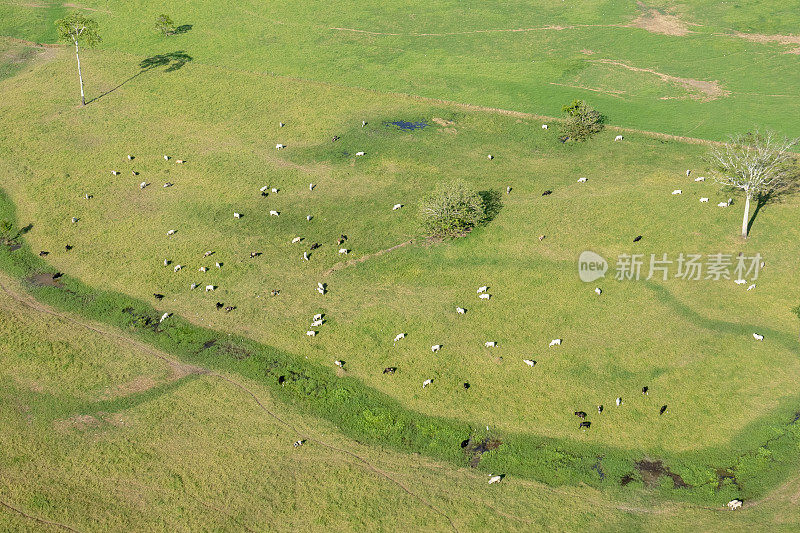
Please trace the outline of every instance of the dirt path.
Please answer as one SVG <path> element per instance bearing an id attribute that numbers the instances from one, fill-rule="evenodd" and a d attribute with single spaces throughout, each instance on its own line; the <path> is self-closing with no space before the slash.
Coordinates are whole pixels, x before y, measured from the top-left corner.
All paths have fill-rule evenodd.
<path id="1" fill-rule="evenodd" d="M 173 369 L 178 368 L 184 369 L 191 368 L 194 372 L 217 378 L 230 384 L 250 396 L 261 410 L 293 432 L 297 438 L 316 443 L 328 449 L 351 457 L 364 467 L 393 484 L 447 521 L 453 530 L 458 533 L 458 529 L 450 517 L 424 497 L 417 494 L 402 482 L 356 453 L 327 443 L 317 438 L 306 435 L 295 426 L 267 408 L 255 393 L 246 386 L 227 376 L 199 366 L 187 365 L 171 357 L 165 352 L 155 349 L 140 341 L 60 312 L 39 302 L 31 296 L 9 288 L 0 275 L 0 289 L 13 300 L 35 311 L 61 319 L 90 330 L 102 336 L 112 338 L 119 342 L 127 343 L 154 357 L 163 361 Z M 69 526 L 44 520 L 25 513 L 9 504 L 0 501 L 0 505 L 30 519 L 71 531 L 77 531 Z M 408 244 L 404 243 L 394 248 Z"/>
<path id="2" fill-rule="evenodd" d="M 4 508 L 16 514 L 23 516 L 23 517 L 38 523 L 73 532 L 79 533 L 79 531 L 65 524 L 51 521 L 25 513 L 25 512 L 5 502 L 0 501 L 0 507 Z"/>
<path id="3" fill-rule="evenodd" d="M 350 260 L 346 262 L 336 264 L 332 267 L 322 273 L 322 277 L 326 277 L 334 272 L 366 261 L 370 259 L 375 258 L 400 248 L 404 247 L 413 243 L 413 239 L 412 239 L 386 249 L 380 250 L 371 254 L 368 254 L 357 259 Z"/>

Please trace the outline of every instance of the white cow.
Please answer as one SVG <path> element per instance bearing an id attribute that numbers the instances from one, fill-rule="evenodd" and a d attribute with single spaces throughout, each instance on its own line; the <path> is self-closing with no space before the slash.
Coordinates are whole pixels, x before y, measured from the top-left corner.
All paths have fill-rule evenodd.
<path id="1" fill-rule="evenodd" d="M 436 345 L 431 346 L 431 351 L 435 353 L 441 350 L 442 346 L 443 345 L 438 344 Z"/>
<path id="2" fill-rule="evenodd" d="M 298 237 L 293 238 L 291 242 L 292 244 L 299 243 L 302 239 L 302 238 L 298 236 Z"/>
<path id="3" fill-rule="evenodd" d="M 403 206 L 403 204 L 396 204 L 393 206 L 393 210 L 397 210 L 402 208 Z"/>
<path id="4" fill-rule="evenodd" d="M 179 264 L 174 267 L 174 272 L 177 272 L 181 270 L 182 269 L 182 265 Z"/>
<path id="5" fill-rule="evenodd" d="M 165 320 L 171 316 L 171 315 L 172 314 L 167 312 L 162 315 L 159 321 L 159 323 L 163 322 Z"/>
<path id="6" fill-rule="evenodd" d="M 753 333 L 753 338 L 758 341 L 763 341 L 764 337 L 764 336 L 757 333 Z"/>
<path id="7" fill-rule="evenodd" d="M 741 500 L 735 499 L 728 502 L 727 505 L 730 510 L 733 511 L 742 507 L 743 502 Z"/>
<path id="8" fill-rule="evenodd" d="M 489 300 L 491 297 L 491 295 L 487 293 L 484 293 L 479 295 L 479 298 L 485 300 Z"/>
<path id="9" fill-rule="evenodd" d="M 742 285 L 748 282 L 744 279 L 736 279 L 738 280 L 734 280 L 734 284 L 735 283 L 738 285 Z"/>
<path id="10" fill-rule="evenodd" d="M 549 127 L 548 124 L 542 124 L 541 128 L 546 130 Z"/>
<path id="11" fill-rule="evenodd" d="M 324 316 L 320 313 L 313 315 L 313 320 L 321 320 L 323 317 Z"/>
<path id="12" fill-rule="evenodd" d="M 747 288 L 747 292 L 748 291 L 755 289 L 756 285 L 757 284 L 752 284 Z"/>
<path id="13" fill-rule="evenodd" d="M 492 347 L 496 347 L 497 345 L 498 344 L 494 341 L 488 341 L 484 344 L 486 348 Z"/>
<path id="14" fill-rule="evenodd" d="M 698 177 L 693 180 L 696 182 L 704 182 L 706 178 L 704 177 Z"/>
<path id="15" fill-rule="evenodd" d="M 423 388 L 425 388 L 429 385 L 432 384 L 433 380 L 431 379 L 426 379 L 423 383 Z"/>
<path id="16" fill-rule="evenodd" d="M 602 293 L 602 289 L 598 287 L 597 286 L 594 290 L 594 291 L 597 295 L 601 295 Z"/>
<path id="17" fill-rule="evenodd" d="M 682 194 L 682 190 L 678 189 L 679 190 L 674 190 L 672 193 L 672 195 L 678 195 Z"/>
<path id="18" fill-rule="evenodd" d="M 341 248 L 343 249 L 339 249 L 338 253 L 340 254 L 347 255 L 349 252 L 349 250 L 345 248 Z"/>
<path id="19" fill-rule="evenodd" d="M 272 210 L 268 213 L 272 216 L 276 216 L 276 217 L 280 215 L 280 213 L 278 211 Z"/>
<path id="20" fill-rule="evenodd" d="M 499 475 L 491 476 L 488 482 L 490 484 L 492 484 L 500 482 L 503 478 L 503 477 Z"/>
<path id="21" fill-rule="evenodd" d="M 276 148 L 277 150 L 281 150 L 281 149 L 285 148 L 285 145 L 278 143 L 280 144 L 276 144 Z"/>
<path id="22" fill-rule="evenodd" d="M 394 342 L 397 342 L 402 339 L 406 337 L 406 334 L 404 333 L 400 333 L 396 335 L 394 339 Z"/>
<path id="23" fill-rule="evenodd" d="M 456 306 L 456 310 L 458 314 L 462 314 L 462 315 L 466 313 L 466 309 L 465 308 L 457 307 Z"/>
<path id="24" fill-rule="evenodd" d="M 529 366 L 530 367 L 534 367 L 536 363 L 536 361 L 528 359 L 523 359 L 523 362 Z"/>
<path id="25" fill-rule="evenodd" d="M 488 289 L 490 287 L 486 286 L 482 286 L 477 289 L 477 293 L 479 294 L 481 293 L 485 293 Z"/>
<path id="26" fill-rule="evenodd" d="M 205 290 L 206 292 L 213 291 L 214 291 L 216 287 L 213 285 L 206 285 Z"/>
<path id="27" fill-rule="evenodd" d="M 306 333 L 307 336 L 312 336 L 310 337 L 316 336 L 317 332 L 313 330 L 308 330 Z"/>
<path id="28" fill-rule="evenodd" d="M 234 212 L 234 218 L 238 219 L 241 218 L 242 215 L 240 213 L 236 212 Z"/>
<path id="29" fill-rule="evenodd" d="M 549 344 L 550 347 L 555 346 L 560 346 L 562 342 L 562 339 L 558 338 L 559 339 L 553 339 Z"/>
<path id="30" fill-rule="evenodd" d="M 360 151 L 355 154 L 357 156 L 364 156 L 366 152 Z"/>
<path id="31" fill-rule="evenodd" d="M 582 183 L 586 182 L 588 178 L 584 177 L 582 177 L 577 180 L 578 183 Z"/>
<path id="32" fill-rule="evenodd" d="M 168 230 L 167 235 L 170 236 L 175 234 L 176 232 L 176 230 L 172 229 L 170 230 Z"/>
<path id="33" fill-rule="evenodd" d="M 707 203 L 709 202 L 709 198 L 705 197 L 701 197 L 703 198 L 700 198 L 700 203 Z"/>
<path id="34" fill-rule="evenodd" d="M 614 140 L 617 141 L 621 141 L 623 140 L 623 136 L 621 135 L 617 135 Z"/>

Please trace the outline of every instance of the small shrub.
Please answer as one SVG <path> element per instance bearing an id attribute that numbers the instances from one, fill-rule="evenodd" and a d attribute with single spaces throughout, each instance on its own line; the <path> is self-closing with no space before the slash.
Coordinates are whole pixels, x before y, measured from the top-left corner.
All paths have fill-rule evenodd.
<path id="1" fill-rule="evenodd" d="M 442 186 L 433 193 L 423 199 L 421 206 L 421 214 L 424 233 L 432 237 L 454 237 L 463 236 L 478 224 L 485 220 L 486 216 L 484 201 L 481 195 L 462 182 L 453 182 Z"/>
<path id="2" fill-rule="evenodd" d="M 603 116 L 596 110 L 588 105 L 582 100 L 575 100 L 570 104 L 562 107 L 562 112 L 566 115 L 566 119 L 561 128 L 564 137 L 578 141 L 584 141 L 603 129 Z"/>
<path id="3" fill-rule="evenodd" d="M 156 19 L 155 26 L 155 30 L 165 36 L 169 35 L 175 32 L 175 26 L 172 20 L 169 16 L 165 14 L 160 14 Z"/>

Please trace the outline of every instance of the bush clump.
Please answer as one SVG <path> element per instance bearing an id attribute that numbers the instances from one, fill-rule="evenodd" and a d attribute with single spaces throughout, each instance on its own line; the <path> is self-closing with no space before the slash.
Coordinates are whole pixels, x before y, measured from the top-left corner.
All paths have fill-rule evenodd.
<path id="1" fill-rule="evenodd" d="M 423 229 L 426 235 L 439 238 L 463 236 L 487 218 L 484 199 L 480 194 L 462 182 L 457 181 L 442 186 L 428 196 L 423 199 L 421 206 L 421 214 Z"/>
<path id="2" fill-rule="evenodd" d="M 566 121 L 561 125 L 563 138 L 572 139 L 578 141 L 584 141 L 603 129 L 603 117 L 598 111 L 587 104 L 582 100 L 575 100 L 570 104 L 562 107 L 562 111 L 566 116 Z"/>

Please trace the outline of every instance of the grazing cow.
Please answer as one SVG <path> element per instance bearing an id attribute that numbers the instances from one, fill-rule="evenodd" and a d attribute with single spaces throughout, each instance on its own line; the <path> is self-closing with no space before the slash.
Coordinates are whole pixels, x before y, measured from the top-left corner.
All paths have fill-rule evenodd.
<path id="1" fill-rule="evenodd" d="M 507 195 L 508 193 L 509 195 L 512 190 L 512 187 L 511 186 L 507 186 L 506 191 Z"/>
<path id="2" fill-rule="evenodd" d="M 191 285 L 190 283 L 190 290 L 194 290 L 197 286 L 197 284 L 196 283 L 192 283 Z"/>
<path id="3" fill-rule="evenodd" d="M 436 345 L 431 346 L 431 351 L 435 353 L 441 350 L 442 346 L 443 345 L 438 344 Z"/>
<path id="4" fill-rule="evenodd" d="M 621 135 L 617 135 L 614 140 L 615 142 L 617 141 L 621 141 L 623 140 L 623 136 Z"/>
<path id="5" fill-rule="evenodd" d="M 705 197 L 701 197 L 703 198 L 700 198 L 700 203 L 707 203 L 709 202 L 709 198 Z"/>
<path id="6" fill-rule="evenodd" d="M 67 244 L 65 246 L 65 251 L 67 251 L 67 252 L 73 249 L 73 245 Z"/>
<path id="7" fill-rule="evenodd" d="M 686 177 L 689 177 L 691 173 L 691 170 L 688 170 L 687 168 L 686 173 Z"/>
<path id="8" fill-rule="evenodd" d="M 174 272 L 177 272 L 181 270 L 182 269 L 182 265 L 179 264 L 174 267 Z"/>
<path id="9" fill-rule="evenodd" d="M 680 195 L 682 194 L 682 190 L 678 189 L 672 192 L 672 195 Z"/>
<path id="10" fill-rule="evenodd" d="M 642 394 L 644 395 L 648 395 L 649 388 L 648 386 L 644 386 L 642 389 Z"/>
<path id="11" fill-rule="evenodd" d="M 542 193 L 542 196 L 546 196 L 552 194 L 552 192 L 551 190 L 547 190 Z"/>
<path id="12" fill-rule="evenodd" d="M 489 286 L 482 286 L 477 289 L 477 293 L 480 294 L 480 293 L 484 293 L 488 290 Z"/>
<path id="13" fill-rule="evenodd" d="M 133 155 L 129 155 L 127 156 L 128 160 L 133 160 L 134 158 L 134 156 Z"/>
<path id="14" fill-rule="evenodd" d="M 312 215 L 307 215 L 306 218 L 307 221 L 311 221 L 313 217 Z"/>
<path id="15" fill-rule="evenodd" d="M 216 305 L 216 309 L 219 310 L 223 308 L 224 306 L 225 305 L 221 302 L 217 302 Z"/>
<path id="16" fill-rule="evenodd" d="M 313 183 L 309 183 L 309 190 L 312 191 L 313 191 L 316 185 Z"/>
<path id="17" fill-rule="evenodd" d="M 166 161 L 168 161 L 170 158 L 171 157 L 167 155 L 163 155 L 163 159 Z"/>
<path id="18" fill-rule="evenodd" d="M 642 236 L 640 235 L 636 237 L 633 240 L 633 242 L 639 242 L 642 238 Z"/>
<path id="19" fill-rule="evenodd" d="M 168 188 L 173 186 L 173 183 L 169 182 L 167 182 L 162 185 L 162 188 Z"/>
<path id="20" fill-rule="evenodd" d="M 255 251 L 250 253 L 250 258 L 255 258 L 261 255 L 261 252 L 257 252 Z"/>
<path id="21" fill-rule="evenodd" d="M 206 292 L 213 291 L 214 291 L 216 287 L 213 285 L 206 285 L 205 290 Z"/>
<path id="22" fill-rule="evenodd" d="M 310 330 L 306 332 L 307 337 L 308 336 L 316 336 L 317 332 L 318 331 Z"/>
<path id="23" fill-rule="evenodd" d="M 285 124 L 283 122 L 279 122 L 279 127 L 282 127 L 280 128 L 284 127 Z"/>
<path id="24" fill-rule="evenodd" d="M 343 368 L 345 362 L 341 360 L 335 360 L 334 363 L 337 366 L 341 368 Z"/>
<path id="25" fill-rule="evenodd" d="M 324 320 L 314 320 L 316 321 L 312 322 L 311 327 L 319 327 L 324 324 Z"/>
<path id="26" fill-rule="evenodd" d="M 171 264 L 171 261 L 167 259 L 164 259 L 163 264 L 165 266 L 169 266 L 167 265 Z"/>
<path id="27" fill-rule="evenodd" d="M 393 208 L 391 209 L 396 210 L 398 210 L 402 208 L 403 206 L 403 204 L 394 204 Z"/>
<path id="28" fill-rule="evenodd" d="M 270 293 L 272 297 L 273 296 L 276 296 L 280 294 L 280 290 L 278 289 L 272 289 Z"/>
<path id="29" fill-rule="evenodd" d="M 728 502 L 727 505 L 730 510 L 733 511 L 742 507 L 743 502 L 741 500 L 735 499 Z"/>
<path id="30" fill-rule="evenodd" d="M 298 447 L 303 445 L 306 442 L 304 441 L 306 440 L 302 439 L 297 441 L 293 444 L 294 447 Z"/>
<path id="31" fill-rule="evenodd" d="M 528 359 L 523 359 L 523 362 L 530 367 L 534 367 L 537 361 Z"/>
<path id="32" fill-rule="evenodd" d="M 617 406 L 621 406 L 623 404 L 622 399 L 621 397 L 617 397 L 615 401 Z"/>
<path id="33" fill-rule="evenodd" d="M 298 236 L 298 237 L 293 238 L 291 241 L 292 244 L 298 243 L 302 241 L 302 238 Z"/>
<path id="34" fill-rule="evenodd" d="M 427 387 L 428 385 L 432 384 L 433 380 L 431 379 L 426 379 L 423 383 L 422 388 L 423 386 L 423 389 Z"/>
<path id="35" fill-rule="evenodd" d="M 270 187 L 267 185 L 264 186 L 260 188 L 260 192 L 262 192 L 263 193 L 268 191 Z"/>
<path id="36" fill-rule="evenodd" d="M 344 243 L 348 238 L 346 235 L 342 234 L 341 234 L 339 238 L 337 240 L 337 244 L 340 245 Z"/>
<path id="37" fill-rule="evenodd" d="M 338 136 L 333 136 L 332 139 L 333 142 L 335 142 L 339 140 L 341 138 Z"/>
<path id="38" fill-rule="evenodd" d="M 560 346 L 562 342 L 562 339 L 558 338 L 559 339 L 553 339 L 549 344 L 550 347 L 555 346 Z"/>
<path id="39" fill-rule="evenodd" d="M 207 271 L 207 267 L 203 266 L 198 269 L 201 272 L 205 272 Z"/>
<path id="40" fill-rule="evenodd" d="M 162 300 L 164 297 L 164 295 L 162 294 L 155 293 L 154 292 L 153 297 L 158 300 Z"/>
<path id="41" fill-rule="evenodd" d="M 717 204 L 718 207 L 725 208 L 729 206 L 730 205 L 726 202 L 721 202 Z"/>
<path id="42" fill-rule="evenodd" d="M 486 157 L 490 160 L 492 160 L 494 157 L 490 154 Z"/>
<path id="43" fill-rule="evenodd" d="M 285 145 L 278 143 L 280 144 L 276 144 L 276 148 L 277 150 L 281 150 L 281 149 L 285 148 Z"/>
<path id="44" fill-rule="evenodd" d="M 590 428 L 591 424 L 591 422 L 589 421 L 584 421 L 579 424 L 579 429 L 583 428 L 588 429 Z"/>
<path id="45" fill-rule="evenodd" d="M 323 314 L 319 313 L 313 316 L 313 320 L 321 320 L 323 318 Z"/>
<path id="46" fill-rule="evenodd" d="M 485 300 L 489 300 L 491 297 L 491 295 L 487 293 L 484 293 L 479 295 L 479 298 Z"/>
<path id="47" fill-rule="evenodd" d="M 213 252 L 215 251 L 209 251 L 211 250 L 204 252 L 203 257 L 205 258 L 215 253 Z"/>
<path id="48" fill-rule="evenodd" d="M 170 230 L 168 230 L 167 235 L 170 236 L 175 234 L 176 232 L 176 230 L 172 229 Z"/>
<path id="49" fill-rule="evenodd" d="M 71 219 L 72 224 L 73 223 L 77 223 L 78 219 L 79 218 L 73 217 Z"/>
<path id="50" fill-rule="evenodd" d="M 355 154 L 357 156 L 364 156 L 365 154 L 365 152 L 364 151 L 360 151 Z"/>
<path id="51" fill-rule="evenodd" d="M 349 252 L 349 250 L 345 248 L 340 248 L 338 252 L 340 254 L 347 255 Z"/>
<path id="52" fill-rule="evenodd" d="M 542 124 L 541 128 L 546 130 L 547 128 L 548 130 L 548 124 Z"/>
<path id="53" fill-rule="evenodd" d="M 456 310 L 458 314 L 462 314 L 462 315 L 466 313 L 468 311 L 465 309 L 460 307 L 456 307 Z"/>
<path id="54" fill-rule="evenodd" d="M 703 182 L 705 181 L 705 177 L 698 177 L 693 180 L 696 182 Z"/>
<path id="55" fill-rule="evenodd" d="M 578 183 L 584 183 L 586 182 L 588 178 L 584 177 L 582 177 L 577 180 Z"/>
<path id="56" fill-rule="evenodd" d="M 276 216 L 276 217 L 280 215 L 280 213 L 278 211 L 272 210 L 268 213 L 272 216 Z"/>
<path id="57" fill-rule="evenodd" d="M 594 291 L 597 295 L 601 295 L 602 293 L 602 289 L 598 287 L 597 286 L 594 290 Z"/>
<path id="58" fill-rule="evenodd" d="M 547 236 L 543 234 L 539 236 L 538 239 L 540 242 L 543 241 L 546 237 Z"/>
<path id="59" fill-rule="evenodd" d="M 238 219 L 241 218 L 242 215 L 240 213 L 236 212 L 234 212 L 234 218 Z"/>
<path id="60" fill-rule="evenodd" d="M 143 189 L 149 185 L 150 184 L 145 181 L 144 181 L 139 184 L 140 190 Z"/>
<path id="61" fill-rule="evenodd" d="M 315 250 L 320 247 L 321 247 L 321 244 L 319 243 L 313 243 L 310 247 L 311 250 Z"/>
<path id="62" fill-rule="evenodd" d="M 113 170 L 112 172 L 111 170 L 112 175 L 116 176 L 120 174 L 120 172 L 118 171 Z"/>
<path id="63" fill-rule="evenodd" d="M 747 291 L 753 290 L 756 286 L 756 284 L 751 284 L 747 289 Z"/>
<path id="64" fill-rule="evenodd" d="M 503 476 L 501 475 L 496 475 L 489 478 L 488 484 L 492 484 L 500 482 L 503 478 Z"/>
<path id="65" fill-rule="evenodd" d="M 662 415 L 666 412 L 667 408 L 667 406 L 665 403 L 660 409 L 660 413 L 658 414 Z"/>
<path id="66" fill-rule="evenodd" d="M 303 260 L 305 261 L 309 261 L 309 257 L 310 257 L 308 252 L 303 252 Z"/>
<path id="67" fill-rule="evenodd" d="M 43 250 L 39 252 L 39 256 L 43 257 L 49 255 L 49 252 Z"/>
<path id="68" fill-rule="evenodd" d="M 366 121 L 362 121 L 362 127 L 364 127 L 368 124 L 367 123 Z"/>
<path id="69" fill-rule="evenodd" d="M 463 383 L 463 387 L 466 391 L 467 390 L 470 388 L 470 383 L 466 382 Z"/>
<path id="70" fill-rule="evenodd" d="M 175 161 L 177 165 L 178 164 L 184 164 L 185 162 L 185 160 L 179 159 Z"/>
<path id="71" fill-rule="evenodd" d="M 747 280 L 743 279 L 736 279 L 738 280 L 734 280 L 734 283 L 738 285 L 742 285 L 747 283 Z"/>
<path id="72" fill-rule="evenodd" d="M 159 323 L 163 322 L 165 320 L 171 316 L 171 315 L 172 314 L 167 312 L 162 315 L 159 321 Z"/>
<path id="73" fill-rule="evenodd" d="M 319 288 L 324 289 L 326 288 L 326 284 L 324 284 L 320 282 L 317 283 L 319 284 L 317 284 Z"/>
<path id="74" fill-rule="evenodd" d="M 394 341 L 395 343 L 402 339 L 406 337 L 406 334 L 404 333 L 400 333 L 395 336 Z"/>
<path id="75" fill-rule="evenodd" d="M 492 347 L 496 347 L 497 345 L 498 344 L 494 341 L 488 341 L 484 344 L 486 348 Z"/>
<path id="76" fill-rule="evenodd" d="M 321 294 L 323 295 L 326 294 L 326 290 L 325 289 L 317 288 L 316 287 L 316 291 Z"/>
<path id="77" fill-rule="evenodd" d="M 602 414 L 604 407 L 601 403 L 597 408 L 598 412 L 598 414 Z"/>
<path id="78" fill-rule="evenodd" d="M 764 337 L 764 336 L 757 333 L 753 333 L 753 338 L 758 341 L 763 341 Z"/>
<path id="79" fill-rule="evenodd" d="M 397 368 L 398 367 L 387 367 L 383 370 L 383 374 L 393 374 L 396 372 Z"/>
<path id="80" fill-rule="evenodd" d="M 587 415 L 587 413 L 582 411 L 576 411 L 575 410 L 574 415 L 582 419 L 585 419 Z"/>
<path id="81" fill-rule="evenodd" d="M 215 265 L 217 269 L 221 268 L 222 264 L 223 263 L 217 262 L 215 262 Z"/>

